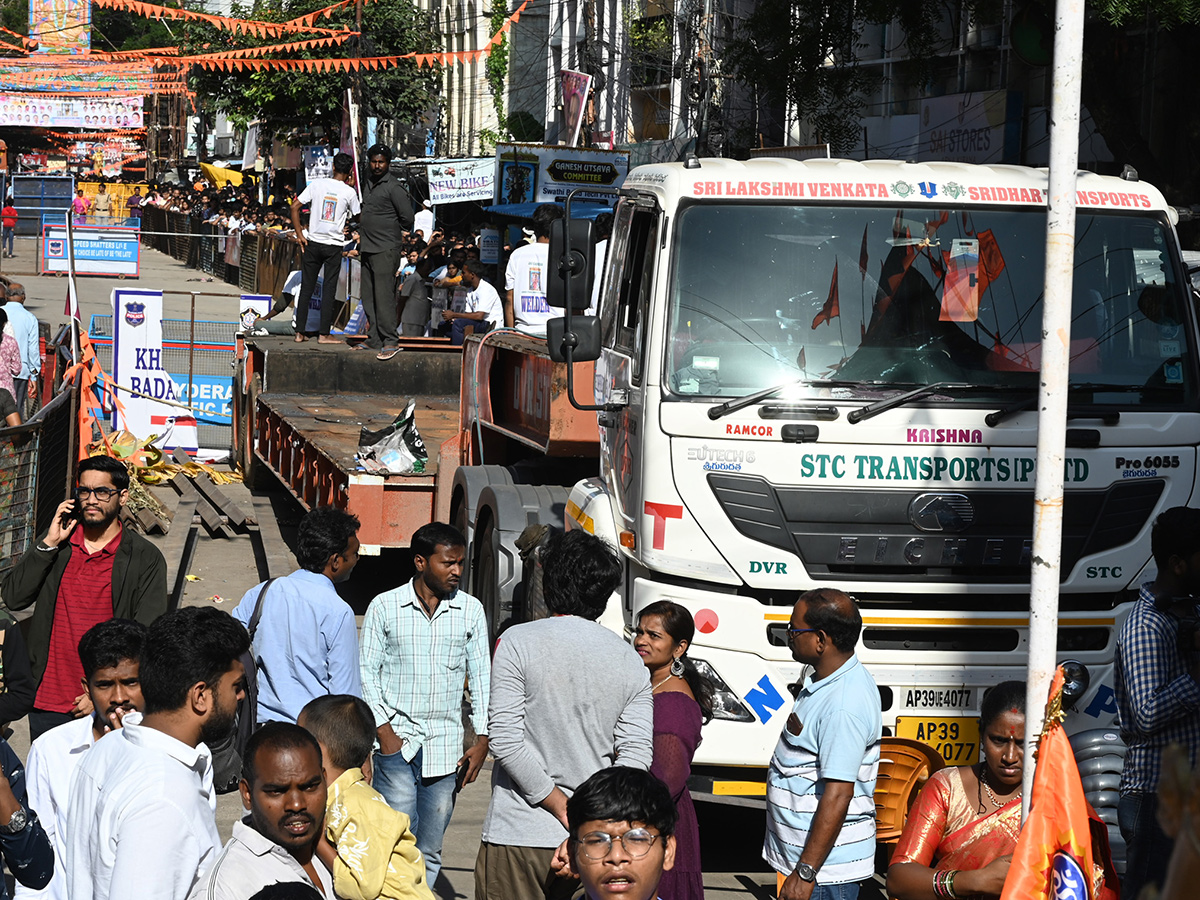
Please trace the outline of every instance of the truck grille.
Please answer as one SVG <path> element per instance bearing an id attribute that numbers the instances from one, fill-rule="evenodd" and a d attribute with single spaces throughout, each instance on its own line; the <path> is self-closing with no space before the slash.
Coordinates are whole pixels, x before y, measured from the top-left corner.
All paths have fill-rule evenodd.
<path id="1" fill-rule="evenodd" d="M 954 582 L 970 578 L 1010 584 L 1029 580 L 1034 491 L 840 490 L 773 485 L 762 477 L 710 473 L 707 481 L 736 531 L 754 540 L 799 555 L 810 575 L 831 579 L 880 580 L 899 578 Z M 1153 513 L 1166 485 L 1161 478 L 1116 483 L 1104 490 L 1067 490 L 1065 499 L 1061 574 L 1065 580 L 1080 558 L 1115 548 L 1133 540 Z M 918 529 L 914 508 L 926 512 Z"/>

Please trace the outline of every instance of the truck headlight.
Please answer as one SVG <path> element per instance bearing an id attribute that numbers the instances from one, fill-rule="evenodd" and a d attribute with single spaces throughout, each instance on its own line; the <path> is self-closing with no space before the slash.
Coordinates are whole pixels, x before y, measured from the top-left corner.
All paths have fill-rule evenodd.
<path id="1" fill-rule="evenodd" d="M 699 674 L 711 683 L 714 689 L 713 702 L 713 718 L 743 722 L 755 722 L 755 717 L 745 706 L 740 699 L 720 677 L 707 661 L 693 657 L 689 658 Z"/>

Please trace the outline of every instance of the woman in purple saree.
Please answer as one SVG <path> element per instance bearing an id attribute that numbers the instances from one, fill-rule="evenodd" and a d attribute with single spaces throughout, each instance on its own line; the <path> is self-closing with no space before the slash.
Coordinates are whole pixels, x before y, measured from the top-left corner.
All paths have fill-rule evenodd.
<path id="1" fill-rule="evenodd" d="M 697 820 L 692 800 L 686 786 L 694 753 L 701 739 L 701 724 L 711 718 L 712 686 L 685 657 L 694 633 L 694 621 L 687 609 L 669 601 L 658 601 L 641 610 L 633 644 L 648 669 L 654 697 L 654 748 L 651 772 L 666 784 L 676 804 L 678 813 L 674 867 L 664 872 L 658 887 L 658 897 L 662 900 L 703 900 L 704 894 Z"/>

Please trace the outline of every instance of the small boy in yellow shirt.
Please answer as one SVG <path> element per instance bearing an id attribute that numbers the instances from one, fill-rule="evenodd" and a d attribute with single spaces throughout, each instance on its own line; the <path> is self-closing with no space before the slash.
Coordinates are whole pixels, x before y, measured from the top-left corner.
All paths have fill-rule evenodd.
<path id="1" fill-rule="evenodd" d="M 320 743 L 328 788 L 324 835 L 318 845 L 317 854 L 333 873 L 335 893 L 344 900 L 434 900 L 426 880 L 425 863 L 412 833 L 408 816 L 389 807 L 381 794 L 370 787 L 370 758 L 375 736 L 374 716 L 364 700 L 350 695 L 328 695 L 314 699 L 303 708 L 297 721 Z"/>

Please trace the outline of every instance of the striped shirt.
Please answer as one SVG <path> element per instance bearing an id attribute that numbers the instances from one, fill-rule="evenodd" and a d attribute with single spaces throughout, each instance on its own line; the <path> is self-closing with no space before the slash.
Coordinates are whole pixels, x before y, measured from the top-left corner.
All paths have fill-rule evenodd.
<path id="1" fill-rule="evenodd" d="M 122 537 L 121 528 L 107 545 L 93 553 L 86 549 L 83 526 L 76 526 L 68 540 L 72 549 L 62 576 L 54 608 L 47 663 L 35 700 L 35 707 L 40 710 L 64 713 L 73 710 L 76 698 L 82 693 L 81 680 L 84 674 L 78 651 L 79 640 L 93 626 L 113 618 L 113 601 L 112 582 L 114 558 Z"/>
<path id="2" fill-rule="evenodd" d="M 1156 607 L 1151 584 L 1142 585 L 1133 609 L 1118 633 L 1115 673 L 1115 690 L 1121 736 L 1127 747 L 1120 785 L 1120 793 L 1153 792 L 1158 788 L 1162 751 L 1170 743 L 1180 743 L 1188 752 L 1191 765 L 1196 766 L 1200 749 L 1200 684 L 1189 674 L 1187 657 L 1176 648 L 1180 620 Z"/>
<path id="3" fill-rule="evenodd" d="M 782 731 L 767 776 L 767 824 L 763 857 L 778 873 L 790 874 L 799 862 L 827 780 L 854 782 L 854 791 L 842 828 L 818 874 L 818 884 L 839 884 L 862 881 L 874 874 L 875 838 L 874 792 L 879 762 L 882 725 L 879 694 L 875 681 L 854 655 L 835 672 L 819 681 L 808 680 L 800 691 L 790 718 Z M 798 721 L 798 733 L 791 733 Z"/>
<path id="4" fill-rule="evenodd" d="M 490 686 L 489 635 L 485 614 L 479 600 L 459 590 L 442 599 L 429 618 L 410 582 L 376 597 L 367 610 L 360 634 L 360 668 L 363 697 L 372 709 L 378 727 L 388 722 L 404 743 L 401 753 L 408 762 L 423 748 L 422 777 L 437 778 L 454 772 L 463 750 L 462 702 L 464 682 L 469 682 L 472 705 L 472 723 L 477 735 L 487 735 L 487 708 Z"/>

